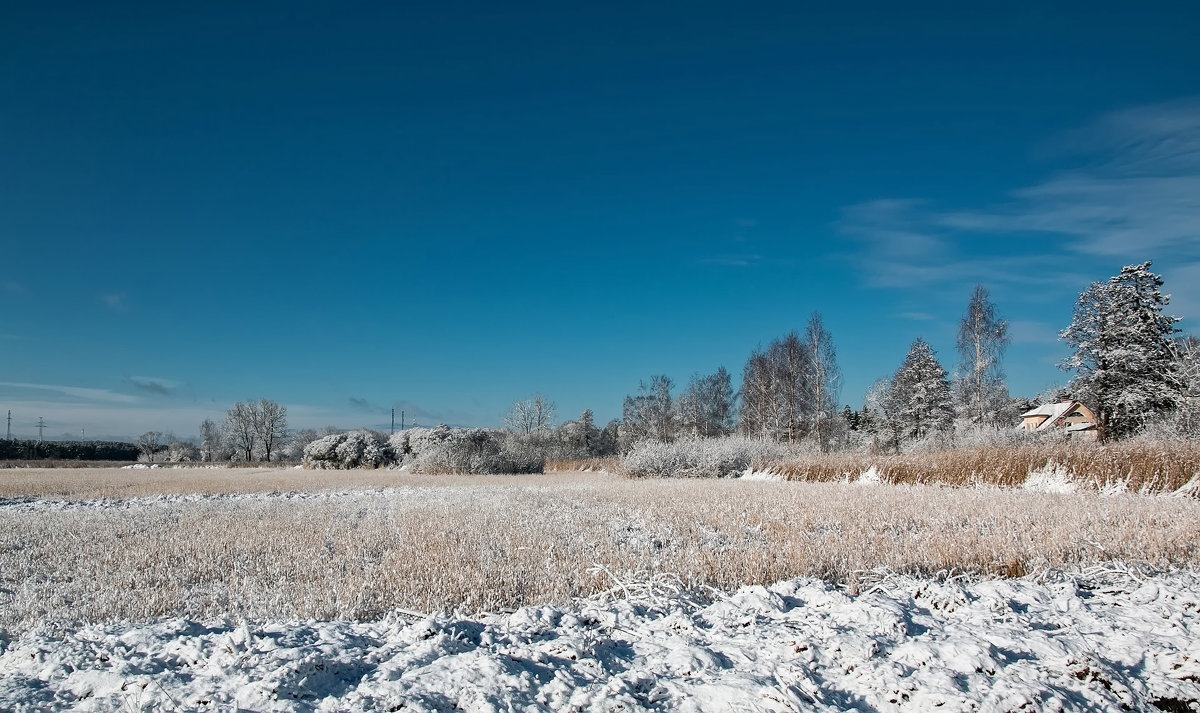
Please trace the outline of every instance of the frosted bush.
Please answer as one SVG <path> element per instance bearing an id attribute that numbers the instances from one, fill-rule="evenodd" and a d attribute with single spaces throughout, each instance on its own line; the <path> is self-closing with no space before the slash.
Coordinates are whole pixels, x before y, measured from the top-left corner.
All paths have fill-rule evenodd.
<path id="1" fill-rule="evenodd" d="M 523 447 L 521 443 L 513 443 L 506 432 L 477 428 L 461 429 L 441 425 L 432 429 L 414 429 L 392 436 L 391 447 L 415 473 L 521 473 L 544 472 L 544 455 Z"/>
<path id="2" fill-rule="evenodd" d="M 740 476 L 754 465 L 776 460 L 786 453 L 786 448 L 770 440 L 738 437 L 691 439 L 668 443 L 645 441 L 635 444 L 632 449 L 621 458 L 621 465 L 627 476 L 640 478 L 692 477 L 709 478 L 730 478 Z"/>
<path id="3" fill-rule="evenodd" d="M 323 469 L 377 468 L 396 461 L 396 457 L 391 447 L 380 435 L 370 431 L 354 431 L 349 433 L 328 435 L 309 443 L 304 449 L 304 466 Z"/>

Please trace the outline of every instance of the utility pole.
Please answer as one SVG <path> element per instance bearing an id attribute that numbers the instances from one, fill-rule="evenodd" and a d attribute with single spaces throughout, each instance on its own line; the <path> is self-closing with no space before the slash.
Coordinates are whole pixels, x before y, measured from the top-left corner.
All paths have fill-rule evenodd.
<path id="1" fill-rule="evenodd" d="M 395 427 L 395 410 L 393 407 L 391 410 L 391 426 L 390 433 L 394 435 Z"/>
<path id="2" fill-rule="evenodd" d="M 39 431 L 39 443 L 43 443 L 44 429 L 46 425 L 43 417 L 39 417 L 38 420 L 37 427 Z"/>
<path id="3" fill-rule="evenodd" d="M 11 410 L 9 408 L 7 418 L 7 429 L 6 440 L 12 440 L 11 428 L 12 418 Z"/>
<path id="4" fill-rule="evenodd" d="M 405 430 L 404 427 L 404 412 L 402 409 L 401 414 L 401 431 Z"/>

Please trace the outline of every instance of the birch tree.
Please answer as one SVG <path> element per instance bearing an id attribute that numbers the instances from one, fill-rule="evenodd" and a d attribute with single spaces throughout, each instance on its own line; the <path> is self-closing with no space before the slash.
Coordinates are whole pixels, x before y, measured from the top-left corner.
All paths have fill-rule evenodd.
<path id="1" fill-rule="evenodd" d="M 841 372 L 837 365 L 836 352 L 831 335 L 825 328 L 820 313 L 813 313 L 806 331 L 804 342 L 809 354 L 807 361 L 807 392 L 810 399 L 808 410 L 812 423 L 812 430 L 822 452 L 830 452 L 832 439 L 839 426 L 837 404 L 841 389 Z"/>
<path id="2" fill-rule="evenodd" d="M 961 359 L 954 385 L 961 416 L 974 425 L 996 423 L 1004 412 L 1008 399 L 1001 363 L 1009 339 L 1007 322 L 999 318 L 984 286 L 976 285 L 959 327 L 956 344 Z"/>

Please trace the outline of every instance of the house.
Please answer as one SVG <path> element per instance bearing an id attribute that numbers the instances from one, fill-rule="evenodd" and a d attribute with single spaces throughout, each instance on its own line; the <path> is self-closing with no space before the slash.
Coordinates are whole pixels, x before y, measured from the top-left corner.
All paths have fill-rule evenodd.
<path id="1" fill-rule="evenodd" d="M 1072 440 L 1099 440 L 1098 419 L 1092 410 L 1078 401 L 1064 400 L 1053 404 L 1045 404 L 1022 414 L 1022 423 L 1017 427 L 1021 431 L 1042 433 L 1060 429 Z"/>

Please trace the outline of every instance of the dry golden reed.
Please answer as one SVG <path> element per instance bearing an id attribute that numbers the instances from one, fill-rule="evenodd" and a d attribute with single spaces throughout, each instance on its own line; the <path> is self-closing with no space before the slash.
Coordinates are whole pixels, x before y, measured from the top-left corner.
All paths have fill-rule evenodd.
<path id="1" fill-rule="evenodd" d="M 1200 444 L 1180 441 L 1166 442 L 1127 441 L 1103 445 L 1083 443 L 1036 444 L 1017 446 L 970 447 L 889 455 L 845 454 L 813 454 L 777 462 L 757 463 L 754 467 L 777 473 L 791 480 L 826 482 L 853 479 L 873 467 L 885 482 L 896 484 L 933 484 L 957 486 L 988 485 L 1004 487 L 1019 487 L 1030 473 L 1057 466 L 1065 470 L 1072 481 L 1093 490 L 1101 490 L 1119 484 L 1133 492 L 1174 492 L 1200 473 Z"/>

